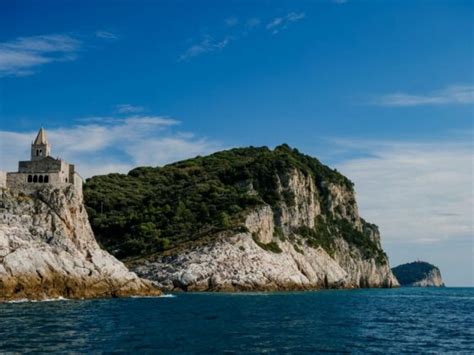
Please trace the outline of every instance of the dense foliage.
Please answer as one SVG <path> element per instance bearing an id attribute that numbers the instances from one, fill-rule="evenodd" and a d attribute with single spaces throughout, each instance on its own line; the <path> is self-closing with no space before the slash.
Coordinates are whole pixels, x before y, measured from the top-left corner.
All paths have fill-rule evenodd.
<path id="1" fill-rule="evenodd" d="M 427 277 L 432 270 L 437 269 L 437 267 L 429 263 L 421 261 L 416 261 L 414 262 L 400 265 L 392 269 L 393 272 L 396 277 L 401 285 L 409 285 L 418 281 L 422 280 Z"/>
<path id="2" fill-rule="evenodd" d="M 218 231 L 241 228 L 245 211 L 265 203 L 275 207 L 279 202 L 294 203 L 294 199 L 291 193 L 279 194 L 277 188 L 278 176 L 284 176 L 290 169 L 295 168 L 314 178 L 320 194 L 319 198 L 324 199 L 322 181 L 331 182 L 352 188 L 352 183 L 346 177 L 322 164 L 316 159 L 302 154 L 286 145 L 282 145 L 272 150 L 265 147 L 257 148 L 252 147 L 228 150 L 216 153 L 206 157 L 199 157 L 158 168 L 146 167 L 137 168 L 126 174 L 111 174 L 88 179 L 84 189 L 85 200 L 93 229 L 100 243 L 119 257 L 151 254 L 211 236 Z M 324 234 L 322 243 L 328 244 L 329 236 Z"/>
<path id="3" fill-rule="evenodd" d="M 325 218 L 318 214 L 315 220 L 315 225 L 313 229 L 306 226 L 299 227 L 295 232 L 305 238 L 308 245 L 316 248 L 321 247 L 327 251 L 330 255 L 334 254 L 335 248 L 334 244 L 335 236 L 340 236 L 349 244 L 361 251 L 363 257 L 367 259 L 374 258 L 380 264 L 386 264 L 386 255 L 371 238 L 367 230 L 362 232 L 358 230 L 350 223 L 344 219 L 337 219 L 329 215 Z"/>

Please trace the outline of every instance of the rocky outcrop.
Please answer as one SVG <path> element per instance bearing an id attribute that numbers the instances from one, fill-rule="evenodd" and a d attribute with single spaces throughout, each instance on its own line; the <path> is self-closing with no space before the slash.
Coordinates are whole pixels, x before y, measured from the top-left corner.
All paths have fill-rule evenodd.
<path id="1" fill-rule="evenodd" d="M 347 185 L 319 181 L 297 169 L 278 175 L 277 191 L 281 197 L 280 202 L 272 206 L 266 204 L 247 211 L 242 228 L 223 232 L 208 242 L 196 244 L 188 247 L 169 251 L 153 259 L 149 258 L 130 264 L 131 268 L 141 276 L 155 280 L 163 288 L 169 290 L 210 291 L 289 290 L 301 290 L 327 288 L 396 287 L 398 283 L 389 266 L 387 257 L 381 248 L 380 237 L 377 227 L 364 221 L 359 216 L 353 189 Z M 255 194 L 249 183 L 249 194 Z"/>
<path id="2" fill-rule="evenodd" d="M 439 269 L 434 269 L 430 271 L 429 271 L 425 278 L 422 279 L 411 284 L 410 286 L 417 287 L 444 287 L 445 285 L 441 277 L 441 273 L 440 273 Z"/>
<path id="3" fill-rule="evenodd" d="M 394 274 L 397 278 L 401 286 L 412 287 L 443 287 L 445 286 L 443 281 L 441 275 L 439 268 L 429 263 L 421 261 L 414 262 L 400 265 L 392 269 Z"/>
<path id="4" fill-rule="evenodd" d="M 157 295 L 161 293 L 149 282 L 141 279 L 135 274 L 131 272 L 119 261 L 99 247 L 93 235 L 83 203 L 73 186 L 57 188 L 44 186 L 29 194 L 4 189 L 0 189 L 0 300 L 25 299 L 41 299 L 62 297 L 69 298 L 83 298 L 140 295 Z"/>

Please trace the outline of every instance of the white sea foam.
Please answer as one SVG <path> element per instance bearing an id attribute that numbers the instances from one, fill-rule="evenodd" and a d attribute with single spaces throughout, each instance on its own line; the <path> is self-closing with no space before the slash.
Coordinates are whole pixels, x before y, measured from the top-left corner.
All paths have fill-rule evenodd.
<path id="1" fill-rule="evenodd" d="M 25 303 L 48 302 L 62 301 L 66 301 L 71 300 L 63 297 L 60 297 L 56 298 L 49 298 L 38 300 L 22 298 L 24 299 L 11 300 L 9 301 L 4 301 L 4 303 Z"/>
<path id="2" fill-rule="evenodd" d="M 178 296 L 171 294 L 163 294 L 159 296 L 131 296 L 131 298 L 174 298 Z"/>

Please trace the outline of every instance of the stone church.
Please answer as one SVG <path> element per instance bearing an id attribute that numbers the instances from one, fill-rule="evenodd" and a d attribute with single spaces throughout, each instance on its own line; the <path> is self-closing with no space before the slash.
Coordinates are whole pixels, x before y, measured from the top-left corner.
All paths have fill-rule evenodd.
<path id="1" fill-rule="evenodd" d="M 51 151 L 51 147 L 48 141 L 45 130 L 41 128 L 31 146 L 31 160 L 27 161 L 20 161 L 18 167 L 18 172 L 0 173 L 0 187 L 12 189 L 17 189 L 29 191 L 46 184 L 57 186 L 62 186 L 73 185 L 82 196 L 82 187 L 83 181 L 81 177 L 75 170 L 75 166 L 59 158 L 54 158 L 50 155 Z"/>

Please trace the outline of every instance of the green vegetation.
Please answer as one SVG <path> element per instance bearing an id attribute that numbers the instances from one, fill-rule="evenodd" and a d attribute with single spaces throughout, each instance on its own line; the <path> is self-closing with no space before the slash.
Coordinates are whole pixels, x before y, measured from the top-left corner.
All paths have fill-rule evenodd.
<path id="1" fill-rule="evenodd" d="M 303 249 L 302 251 L 297 244 L 294 244 L 293 247 L 295 250 L 297 252 L 304 255 Z"/>
<path id="2" fill-rule="evenodd" d="M 354 228 L 351 223 L 344 219 L 338 219 L 336 220 L 332 219 L 331 222 L 337 225 L 337 228 L 341 235 L 347 242 L 349 244 L 358 248 L 366 259 L 375 258 L 379 264 L 386 264 L 386 255 L 371 238 L 368 230 L 365 227 L 362 232 Z"/>
<path id="3" fill-rule="evenodd" d="M 265 244 L 259 241 L 256 235 L 252 233 L 252 237 L 254 241 L 258 246 L 267 251 L 275 253 L 281 253 L 282 251 L 281 249 L 276 242 L 273 241 L 269 243 Z"/>
<path id="4" fill-rule="evenodd" d="M 285 236 L 283 231 L 281 227 L 280 226 L 276 226 L 274 227 L 273 236 L 276 237 L 282 241 L 286 240 L 285 239 Z"/>
<path id="5" fill-rule="evenodd" d="M 315 228 L 310 228 L 306 226 L 302 226 L 295 230 L 295 233 L 303 237 L 306 241 L 308 245 L 314 248 L 321 247 L 329 253 L 327 254 L 334 255 L 334 236 L 337 235 L 331 226 L 327 224 L 321 216 L 318 216 L 315 221 Z"/>
<path id="6" fill-rule="evenodd" d="M 361 251 L 363 257 L 367 259 L 375 258 L 377 263 L 382 265 L 386 263 L 386 255 L 371 238 L 368 229 L 364 227 L 364 232 L 355 229 L 351 223 L 344 219 L 336 219 L 329 215 L 326 219 L 319 214 L 315 219 L 315 224 L 314 228 L 303 226 L 296 229 L 295 233 L 303 237 L 308 245 L 314 248 L 322 247 L 325 250 L 332 256 L 335 250 L 334 241 L 336 236 L 342 237 L 347 243 Z"/>
<path id="7" fill-rule="evenodd" d="M 265 147 L 258 148 L 250 147 L 219 152 L 206 157 L 199 157 L 158 168 L 144 167 L 134 169 L 127 174 L 111 174 L 88 179 L 84 189 L 84 196 L 92 227 L 100 243 L 108 250 L 120 258 L 151 255 L 208 237 L 225 230 L 244 231 L 243 220 L 247 211 L 265 203 L 276 209 L 281 202 L 294 203 L 294 195 L 288 192 L 280 194 L 277 189 L 278 177 L 284 178 L 290 170 L 297 168 L 304 174 L 314 179 L 322 207 L 326 206 L 325 199 L 328 193 L 322 182 L 330 182 L 352 188 L 352 182 L 336 171 L 322 164 L 318 160 L 302 154 L 286 145 L 282 145 L 272 150 Z M 323 236 L 309 238 L 325 246 L 329 245 L 329 238 L 323 230 Z M 277 250 L 277 247 L 267 245 L 265 248 Z M 280 236 L 280 231 L 276 229 L 276 235 Z"/>

